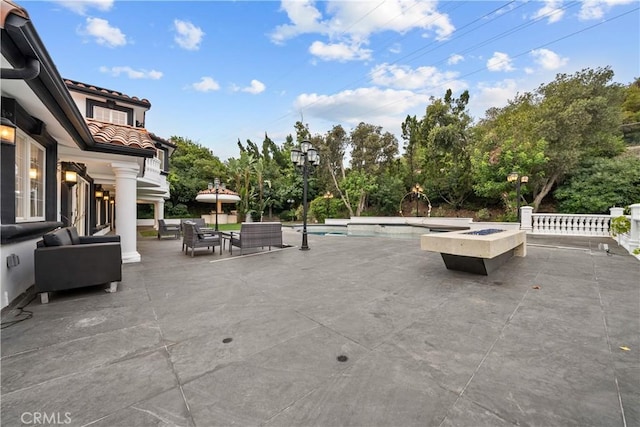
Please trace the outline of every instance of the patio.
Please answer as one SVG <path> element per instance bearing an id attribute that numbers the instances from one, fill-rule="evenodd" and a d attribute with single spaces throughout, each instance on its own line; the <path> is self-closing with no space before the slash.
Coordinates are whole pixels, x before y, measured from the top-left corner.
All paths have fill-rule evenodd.
<path id="1" fill-rule="evenodd" d="M 482 425 L 607 426 L 640 425 L 640 287 L 640 263 L 608 238 L 528 238 L 527 258 L 514 258 L 487 277 L 446 270 L 439 254 L 420 250 L 420 240 L 309 235 L 310 252 L 297 250 L 301 234 L 286 229 L 283 240 L 293 248 L 238 255 L 197 253 L 194 258 L 180 253 L 181 240 L 138 239 L 142 262 L 123 266 L 123 280 L 117 293 L 107 294 L 101 288 L 54 294 L 47 306 L 35 300 L 26 307 L 34 316 L 1 331 L 1 415 L 3 425 L 50 424 L 109 426 L 177 425 L 182 426 L 478 426 Z M 600 242 L 607 242 L 612 253 L 597 249 Z M 3 322 L 11 321 L 13 313 L 5 313 Z"/>

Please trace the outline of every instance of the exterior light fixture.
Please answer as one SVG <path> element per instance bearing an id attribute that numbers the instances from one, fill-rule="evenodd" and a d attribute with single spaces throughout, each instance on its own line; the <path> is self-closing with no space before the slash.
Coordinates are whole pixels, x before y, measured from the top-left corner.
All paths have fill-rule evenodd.
<path id="1" fill-rule="evenodd" d="M 14 123 L 10 120 L 4 117 L 1 118 L 0 133 L 0 139 L 2 143 L 11 145 L 15 145 L 16 139 L 16 127 Z"/>
<path id="2" fill-rule="evenodd" d="M 69 170 L 64 170 L 63 173 L 64 182 L 68 185 L 71 186 L 75 185 L 77 182 L 77 172 Z"/>
<path id="3" fill-rule="evenodd" d="M 330 200 L 335 196 L 329 191 L 327 191 L 323 196 L 326 202 L 326 217 L 329 217 L 330 204 Z"/>
<path id="4" fill-rule="evenodd" d="M 302 172 L 303 178 L 303 222 L 302 245 L 300 250 L 309 250 L 307 234 L 307 205 L 308 179 L 314 168 L 318 166 L 320 162 L 320 157 L 317 151 L 307 139 L 300 142 L 300 148 L 295 148 L 291 150 L 291 162 Z"/>
<path id="5" fill-rule="evenodd" d="M 411 192 L 414 193 L 416 202 L 416 217 L 420 216 L 419 215 L 419 200 L 420 194 L 424 193 L 423 192 L 423 188 L 417 183 L 412 187 Z"/>
<path id="6" fill-rule="evenodd" d="M 104 194 L 102 190 L 100 189 L 96 189 L 95 192 L 95 197 L 98 199 L 102 199 Z"/>

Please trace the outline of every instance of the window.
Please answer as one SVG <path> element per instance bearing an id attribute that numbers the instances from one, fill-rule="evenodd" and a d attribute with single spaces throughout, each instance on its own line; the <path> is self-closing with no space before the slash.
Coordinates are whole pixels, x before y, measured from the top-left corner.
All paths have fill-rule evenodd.
<path id="1" fill-rule="evenodd" d="M 99 106 L 93 106 L 93 118 L 101 121 L 115 124 L 120 125 L 128 125 L 128 116 L 127 112 L 118 110 L 111 109 Z"/>
<path id="2" fill-rule="evenodd" d="M 16 175 L 15 184 L 15 197 L 16 221 L 40 221 L 45 220 L 45 149 L 18 129 L 16 136 L 16 158 L 15 171 Z"/>
<path id="3" fill-rule="evenodd" d="M 158 149 L 157 152 L 157 157 L 160 161 L 160 170 L 162 171 L 166 170 L 165 161 L 165 151 L 161 149 Z"/>

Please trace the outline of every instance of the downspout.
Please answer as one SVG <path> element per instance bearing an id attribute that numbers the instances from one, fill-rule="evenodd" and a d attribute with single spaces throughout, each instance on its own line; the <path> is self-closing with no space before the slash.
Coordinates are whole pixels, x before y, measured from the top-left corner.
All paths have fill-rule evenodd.
<path id="1" fill-rule="evenodd" d="M 40 73 L 40 61 L 34 58 L 29 58 L 26 63 L 24 67 L 20 68 L 4 68 L 0 69 L 0 79 L 19 80 L 31 80 L 37 77 Z"/>

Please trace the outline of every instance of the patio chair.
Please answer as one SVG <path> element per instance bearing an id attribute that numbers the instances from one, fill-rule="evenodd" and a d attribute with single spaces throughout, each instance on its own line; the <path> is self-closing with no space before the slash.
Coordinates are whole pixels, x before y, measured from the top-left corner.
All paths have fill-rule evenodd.
<path id="1" fill-rule="evenodd" d="M 187 222 L 182 223 L 184 227 L 183 240 L 183 249 L 187 254 L 190 247 L 191 249 L 191 255 L 193 258 L 195 249 L 204 247 L 208 248 L 212 248 L 212 253 L 215 252 L 215 246 L 220 246 L 220 254 L 222 254 L 222 239 L 221 234 L 222 233 L 208 230 L 202 231 L 195 223 Z"/>
<path id="2" fill-rule="evenodd" d="M 181 231 L 180 226 L 176 224 L 176 225 L 170 224 L 172 225 L 166 224 L 165 219 L 158 219 L 158 225 L 157 238 L 160 239 L 164 236 L 174 236 L 175 240 L 179 238 Z"/>

